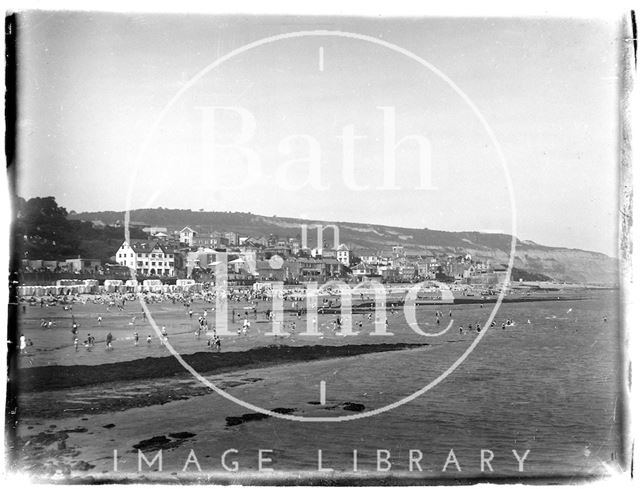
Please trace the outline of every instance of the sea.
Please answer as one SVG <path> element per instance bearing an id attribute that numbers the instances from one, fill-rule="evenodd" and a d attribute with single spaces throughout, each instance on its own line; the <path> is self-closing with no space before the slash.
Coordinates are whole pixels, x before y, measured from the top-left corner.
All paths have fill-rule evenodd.
<path id="1" fill-rule="evenodd" d="M 268 474 L 298 474 L 302 477 L 332 474 L 347 478 L 394 475 L 428 480 L 503 477 L 521 479 L 601 476 L 617 472 L 628 463 L 624 454 L 626 410 L 622 367 L 625 357 L 616 291 L 600 291 L 580 299 L 502 304 L 495 314 L 495 327 L 489 327 L 480 340 L 474 326 L 487 320 L 494 307 L 490 304 L 418 307 L 417 318 L 425 332 L 438 332 L 454 324 L 440 336 L 418 338 L 427 344 L 420 348 L 264 368 L 212 377 L 212 383 L 250 377 L 256 382 L 242 383 L 225 391 L 236 400 L 224 399 L 215 393 L 165 405 L 120 413 L 119 418 L 140 417 L 138 438 L 160 435 L 165 428 L 197 434 L 186 443 L 164 455 L 164 466 L 179 473 L 192 453 L 203 472 L 224 473 L 227 466 L 237 463 L 238 473 Z M 247 405 L 288 413 L 297 419 L 264 418 L 236 422 L 254 411 Z M 403 333 L 389 338 L 400 342 L 418 334 L 405 324 Z M 114 437 L 103 446 L 108 451 L 131 443 Z M 399 315 L 389 318 L 390 330 L 399 333 L 401 319 Z M 119 466 L 133 468 L 132 454 L 127 454 Z M 436 323 L 436 311 L 442 312 L 440 323 Z M 134 440 L 135 427 L 126 432 Z M 514 325 L 501 328 L 508 318 Z M 186 467 L 195 471 L 193 460 Z"/>

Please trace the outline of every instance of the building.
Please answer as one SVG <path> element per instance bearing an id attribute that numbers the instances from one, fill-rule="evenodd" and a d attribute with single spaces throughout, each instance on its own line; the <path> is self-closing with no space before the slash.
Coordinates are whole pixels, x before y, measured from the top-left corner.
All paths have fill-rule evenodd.
<path id="1" fill-rule="evenodd" d="M 143 227 L 142 231 L 152 236 L 153 236 L 159 233 L 163 233 L 167 234 L 168 232 L 167 227 L 163 227 L 151 226 L 149 227 Z"/>
<path id="2" fill-rule="evenodd" d="M 376 250 L 366 249 L 358 249 L 357 254 L 360 258 L 362 262 L 368 265 L 378 265 L 378 255 Z"/>
<path id="3" fill-rule="evenodd" d="M 345 244 L 341 244 L 336 250 L 336 259 L 345 266 L 350 267 L 352 260 L 352 254 L 349 248 Z"/>
<path id="4" fill-rule="evenodd" d="M 229 247 L 230 246 L 238 246 L 240 241 L 240 238 L 238 233 L 234 232 L 225 232 L 223 236 L 228 242 Z"/>
<path id="5" fill-rule="evenodd" d="M 197 232 L 191 228 L 187 226 L 182 229 L 179 234 L 180 234 L 180 243 L 183 243 L 188 245 L 189 246 L 193 246 L 193 240 L 194 238 L 197 234 Z"/>
<path id="6" fill-rule="evenodd" d="M 215 232 L 211 232 L 209 233 L 197 233 L 193 238 L 190 246 L 204 247 L 219 248 L 226 248 L 229 244 L 228 239 L 219 233 Z"/>
<path id="7" fill-rule="evenodd" d="M 285 267 L 277 268 L 273 268 L 270 263 L 266 260 L 257 260 L 255 268 L 255 279 L 262 281 L 284 281 L 287 277 L 287 270 Z"/>
<path id="8" fill-rule="evenodd" d="M 91 223 L 93 228 L 96 229 L 104 229 L 106 228 L 106 224 L 101 220 L 92 220 Z"/>
<path id="9" fill-rule="evenodd" d="M 290 238 L 289 241 L 289 245 L 291 249 L 291 253 L 294 255 L 298 255 L 299 254 L 301 250 L 301 246 L 300 242 L 301 241 L 296 238 Z"/>
<path id="10" fill-rule="evenodd" d="M 351 269 L 353 277 L 357 280 L 359 281 L 363 279 L 368 273 L 369 271 L 367 265 L 363 262 L 362 262 L 355 266 Z"/>
<path id="11" fill-rule="evenodd" d="M 69 272 L 80 273 L 96 273 L 100 270 L 101 266 L 101 260 L 97 259 L 84 259 L 80 257 L 73 259 L 65 259 L 65 267 Z"/>
<path id="12" fill-rule="evenodd" d="M 171 276 L 175 276 L 175 259 L 174 252 L 157 240 L 131 240 L 130 244 L 125 241 L 121 246 L 116 253 L 116 262 L 120 265 L 126 266 L 131 269 L 135 270 L 137 274 L 146 275 Z"/>

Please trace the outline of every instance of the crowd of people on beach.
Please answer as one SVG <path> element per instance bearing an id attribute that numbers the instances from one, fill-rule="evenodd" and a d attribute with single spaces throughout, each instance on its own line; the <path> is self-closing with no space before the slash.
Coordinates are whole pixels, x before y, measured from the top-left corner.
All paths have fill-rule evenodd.
<path id="1" fill-rule="evenodd" d="M 287 319 L 281 314 L 279 318 L 269 306 L 263 310 L 265 322 L 279 321 L 280 328 L 274 328 L 276 340 L 295 334 L 300 321 L 306 316 L 307 288 L 269 289 L 238 288 L 221 290 L 212 287 L 199 292 L 144 293 L 140 295 L 128 292 L 115 292 L 92 296 L 71 294 L 27 299 L 22 304 L 22 312 L 26 312 L 27 303 L 44 308 L 62 305 L 65 311 L 73 311 L 74 304 L 96 304 L 105 306 L 105 314 L 126 312 L 131 302 L 137 304 L 141 296 L 146 305 L 166 303 L 181 304 L 190 320 L 198 320 L 193 335 L 197 342 L 206 337 L 206 348 L 219 352 L 221 348 L 221 339 L 212 323 L 210 314 L 215 314 L 219 299 L 224 293 L 230 312 L 231 323 L 237 323 L 237 337 L 248 337 L 252 327 L 252 320 L 259 322 L 258 310 L 264 308 L 260 304 L 278 299 L 282 301 L 283 309 L 291 319 Z M 317 325 L 316 318 L 312 319 L 313 329 L 321 334 L 344 335 L 343 319 L 340 313 L 341 299 L 338 289 L 327 289 L 317 301 L 317 313 L 325 319 Z M 91 352 L 96 346 L 96 339 L 90 331 L 82 342 L 79 335 L 79 324 L 72 312 L 71 319 L 72 347 L 78 352 L 81 346 Z M 349 334 L 358 334 L 366 324 L 373 324 L 376 320 L 370 308 L 360 310 L 362 319 L 353 322 Z M 147 314 L 144 306 L 138 314 L 134 314 L 128 324 L 133 330 L 133 346 L 139 346 L 141 340 L 135 324 L 139 320 L 147 324 Z M 458 331 L 460 335 L 472 332 L 480 333 L 482 329 L 481 322 L 468 323 L 466 328 L 459 326 Z M 387 302 L 385 306 L 387 317 L 402 313 L 401 303 Z M 44 330 L 57 329 L 56 319 L 42 317 L 39 326 Z M 359 291 L 361 303 L 375 304 L 377 298 L 368 291 Z M 115 337 L 110 330 L 105 336 L 105 350 L 112 351 Z M 25 353 L 34 343 L 22 335 L 20 339 L 20 352 Z M 166 326 L 161 327 L 159 346 L 167 346 L 168 334 Z M 499 325 L 503 330 L 517 325 L 513 319 L 508 318 Z M 435 322 L 438 326 L 446 314 L 439 310 L 435 310 Z M 97 315 L 95 327 L 103 328 L 103 313 Z M 145 345 L 150 346 L 154 343 L 153 336 L 148 334 Z M 448 317 L 452 318 L 453 310 L 449 308 Z M 494 320 L 489 327 L 498 327 Z M 390 325 L 385 318 L 385 326 Z M 605 315 L 603 321 L 608 321 Z"/>

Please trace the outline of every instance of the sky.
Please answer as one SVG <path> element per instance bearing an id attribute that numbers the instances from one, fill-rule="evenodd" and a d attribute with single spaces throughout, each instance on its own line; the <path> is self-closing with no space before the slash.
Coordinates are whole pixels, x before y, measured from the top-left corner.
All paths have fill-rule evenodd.
<path id="1" fill-rule="evenodd" d="M 155 207 L 253 212 L 257 214 L 447 230 L 516 231 L 517 237 L 547 245 L 586 249 L 616 255 L 617 244 L 619 63 L 622 33 L 620 22 L 611 19 L 523 18 L 385 18 L 107 14 L 86 12 L 23 12 L 18 22 L 18 194 L 26 198 L 53 195 L 67 210 L 84 211 Z M 358 36 L 295 34 L 301 31 L 338 31 Z M 290 35 L 261 44 L 255 41 L 279 35 Z"/>

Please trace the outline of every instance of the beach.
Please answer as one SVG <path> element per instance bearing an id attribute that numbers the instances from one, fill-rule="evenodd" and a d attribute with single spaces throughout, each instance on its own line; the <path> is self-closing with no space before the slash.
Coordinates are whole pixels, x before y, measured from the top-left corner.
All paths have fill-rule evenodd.
<path id="1" fill-rule="evenodd" d="M 107 316 L 97 303 L 75 304 L 72 311 L 55 310 L 58 325 L 74 316 L 80 325 L 79 336 L 88 330 L 98 338 L 110 330 L 116 338 L 112 352 L 97 344 L 94 351 L 74 351 L 68 327 L 53 331 L 39 328 L 41 307 L 30 306 L 18 325 L 35 338 L 37 350 L 21 359 L 20 413 L 16 431 L 16 468 L 46 479 L 61 474 L 81 480 L 116 480 L 123 477 L 189 479 L 207 477 L 222 483 L 250 479 L 259 469 L 258 447 L 268 451 L 269 465 L 287 479 L 292 472 L 318 478 L 318 449 L 323 452 L 322 468 L 330 467 L 346 477 L 353 473 L 353 449 L 363 458 L 357 462 L 359 477 L 388 477 L 378 472 L 377 449 L 392 453 L 391 475 L 425 480 L 440 476 L 450 450 L 454 448 L 461 470 L 452 465 L 445 477 L 491 477 L 480 469 L 478 455 L 482 449 L 494 452 L 496 474 L 522 477 L 547 476 L 589 476 L 604 474 L 619 456 L 621 440 L 618 427 L 624 416 L 617 401 L 618 320 L 614 292 L 604 291 L 565 300 L 504 303 L 496 315 L 496 322 L 464 363 L 438 385 L 418 398 L 375 416 L 336 423 L 298 422 L 266 416 L 222 397 L 181 369 L 154 335 L 152 346 L 132 344 L 130 321 L 141 309 L 133 302 Z M 359 415 L 397 402 L 433 381 L 469 347 L 478 334 L 468 326 L 486 321 L 492 309 L 486 305 L 419 306 L 415 311 L 422 329 L 436 333 L 453 323 L 442 336 L 420 337 L 407 325 L 402 312 L 388 313 L 390 336 L 371 336 L 374 326 L 365 313 L 353 317 L 364 324 L 356 336 L 337 336 L 329 324 L 335 315 L 320 320 L 322 337 L 303 337 L 304 318 L 297 319 L 297 332 L 281 338 L 264 336 L 272 324 L 251 318 L 249 334 L 223 338 L 222 352 L 214 352 L 192 334 L 198 323 L 178 305 L 163 303 L 149 305 L 155 320 L 168 326 L 170 344 L 216 387 L 240 400 L 277 413 L 305 417 Z M 152 457 L 161 448 L 163 452 L 163 470 L 137 470 L 137 448 Z M 408 468 L 410 450 L 419 450 L 424 456 L 420 472 Z M 236 460 L 240 468 L 237 472 L 226 470 L 220 460 L 225 450 L 232 450 L 225 461 Z M 136 318 L 135 325 L 141 338 L 154 333 L 149 323 Z M 524 472 L 520 472 L 513 450 L 521 456 L 530 449 Z M 203 472 L 192 463 L 182 471 L 192 449 Z M 320 381 L 326 383 L 326 400 L 320 403 Z M 503 329 L 499 326 L 509 317 L 515 325 Z M 103 314 L 102 326 L 95 325 L 96 314 Z M 119 452 L 114 471 L 114 449 Z"/>

